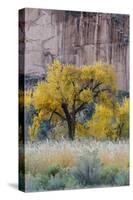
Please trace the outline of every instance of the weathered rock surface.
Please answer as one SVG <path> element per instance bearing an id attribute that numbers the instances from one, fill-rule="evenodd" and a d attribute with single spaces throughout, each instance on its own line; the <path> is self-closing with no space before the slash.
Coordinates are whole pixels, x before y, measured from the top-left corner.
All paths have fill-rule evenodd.
<path id="1" fill-rule="evenodd" d="M 25 19 L 20 20 L 20 59 L 23 52 L 23 47 L 25 50 L 25 74 L 32 74 L 41 76 L 41 75 L 46 73 L 47 69 L 47 65 L 55 59 L 59 59 L 62 63 L 72 63 L 78 66 L 82 64 L 91 64 L 97 61 L 103 61 L 109 63 L 113 65 L 116 72 L 117 78 L 117 82 L 119 89 L 128 90 L 129 84 L 129 16 L 127 15 L 114 14 L 92 13 L 81 12 L 63 11 L 47 10 L 41 9 L 37 9 L 25 8 Z"/>

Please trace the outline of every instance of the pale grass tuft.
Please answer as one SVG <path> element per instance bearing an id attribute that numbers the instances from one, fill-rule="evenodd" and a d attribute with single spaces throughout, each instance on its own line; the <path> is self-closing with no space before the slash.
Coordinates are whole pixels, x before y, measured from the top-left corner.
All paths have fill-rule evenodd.
<path id="1" fill-rule="evenodd" d="M 99 150 L 99 157 L 101 161 L 104 165 L 116 166 L 116 167 L 125 169 L 129 167 L 129 151 L 128 146 L 123 143 L 124 144 L 120 143 L 119 142 L 118 147 L 114 143 L 114 148 L 105 148 L 103 151 L 103 148 L 100 152 Z"/>
<path id="2" fill-rule="evenodd" d="M 26 145 L 25 159 L 26 173 L 30 172 L 30 173 L 34 174 L 38 173 L 42 173 L 46 170 L 47 170 L 49 166 L 54 165 L 58 165 L 62 168 L 70 168 L 76 165 L 77 160 L 78 160 L 83 156 L 89 159 L 89 157 L 90 153 L 97 152 L 97 155 L 101 161 L 104 165 L 114 165 L 123 168 L 127 167 L 129 163 L 129 142 L 127 141 L 119 141 L 115 142 L 107 141 L 99 141 L 86 139 L 84 140 L 76 140 L 72 141 L 62 140 L 58 142 L 56 141 L 45 141 L 41 143 L 29 144 Z"/>
<path id="3" fill-rule="evenodd" d="M 66 168 L 73 167 L 75 163 L 75 156 L 73 152 L 64 146 L 61 147 L 63 148 L 58 148 L 58 145 L 55 149 L 55 146 L 52 147 L 50 144 L 50 146 L 46 144 L 41 144 L 38 148 L 34 146 L 34 148 L 32 147 L 28 147 L 29 150 L 26 153 L 26 162 L 25 164 L 26 168 L 26 172 L 29 172 L 33 174 L 39 173 L 43 173 L 44 171 L 48 169 L 49 166 L 56 165 L 60 166 L 62 168 Z"/>

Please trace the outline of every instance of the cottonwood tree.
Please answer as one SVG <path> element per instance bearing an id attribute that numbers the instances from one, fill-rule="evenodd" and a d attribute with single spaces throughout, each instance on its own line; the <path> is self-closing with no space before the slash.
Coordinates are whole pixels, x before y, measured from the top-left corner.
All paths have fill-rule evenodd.
<path id="1" fill-rule="evenodd" d="M 115 106 L 115 110 L 113 112 L 113 109 L 108 106 L 107 106 L 102 103 L 96 105 L 96 107 L 95 112 L 90 121 L 87 122 L 89 129 L 90 135 L 91 135 L 98 139 L 112 139 L 114 140 L 122 138 L 128 138 L 129 136 L 129 100 L 128 98 L 124 98 L 122 102 L 123 103 L 116 102 Z"/>
<path id="2" fill-rule="evenodd" d="M 113 70 L 111 66 L 106 64 L 99 63 L 92 65 L 85 65 L 78 67 L 74 65 L 61 64 L 59 61 L 56 60 L 52 63 L 48 67 L 47 77 L 45 81 L 38 82 L 37 86 L 32 90 L 26 91 L 25 96 L 26 106 L 32 105 L 36 110 L 37 115 L 34 117 L 32 126 L 28 128 L 31 138 L 34 138 L 37 134 L 37 133 L 41 120 L 50 120 L 48 121 L 55 125 L 60 121 L 66 121 L 68 129 L 68 136 L 72 141 L 75 137 L 75 128 L 78 121 L 78 115 L 85 109 L 87 105 L 93 102 L 105 101 L 106 104 L 111 100 L 116 90 L 115 79 L 115 75 Z"/>

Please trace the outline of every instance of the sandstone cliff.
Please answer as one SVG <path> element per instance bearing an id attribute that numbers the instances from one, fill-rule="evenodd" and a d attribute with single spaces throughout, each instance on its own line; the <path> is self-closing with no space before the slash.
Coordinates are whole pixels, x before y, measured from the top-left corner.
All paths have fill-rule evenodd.
<path id="1" fill-rule="evenodd" d="M 128 90 L 129 86 L 129 15 L 111 14 L 95 13 L 64 11 L 60 11 L 39 9 L 35 9 L 27 8 L 25 11 L 25 18 L 20 20 L 20 61 L 23 53 L 23 48 L 25 48 L 25 73 L 30 75 L 31 74 L 35 76 L 40 76 L 46 73 L 48 63 L 52 62 L 53 59 L 58 59 L 64 63 L 72 63 L 78 66 L 82 64 L 90 64 L 100 60 L 108 63 L 113 64 L 117 77 L 117 82 L 119 89 Z"/>

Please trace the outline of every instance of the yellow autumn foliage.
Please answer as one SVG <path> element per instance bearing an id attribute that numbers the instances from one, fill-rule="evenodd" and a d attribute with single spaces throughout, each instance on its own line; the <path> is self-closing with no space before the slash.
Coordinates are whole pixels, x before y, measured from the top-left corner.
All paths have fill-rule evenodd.
<path id="1" fill-rule="evenodd" d="M 89 136 L 89 128 L 88 127 L 84 125 L 79 122 L 77 122 L 76 125 L 76 136 L 77 138 L 81 137 L 85 137 Z"/>
<path id="2" fill-rule="evenodd" d="M 91 90 L 89 89 L 87 90 L 83 90 L 80 94 L 80 100 L 83 102 L 88 102 L 89 103 L 93 101 L 93 94 Z"/>
<path id="3" fill-rule="evenodd" d="M 101 104 L 97 104 L 96 107 L 95 113 L 90 121 L 88 121 L 89 130 L 90 134 L 91 135 L 98 139 L 103 139 L 107 138 L 107 136 L 110 130 L 109 130 L 112 126 L 113 118 L 113 114 L 112 110 L 108 107 L 105 106 Z"/>
<path id="4" fill-rule="evenodd" d="M 108 96 L 110 92 L 114 93 L 116 89 L 115 80 L 115 75 L 113 70 L 111 66 L 103 63 L 99 63 L 92 65 L 85 65 L 78 67 L 74 65 L 64 64 L 60 63 L 57 59 L 53 63 L 48 66 L 47 76 L 45 81 L 38 82 L 37 86 L 34 87 L 32 91 L 28 89 L 25 93 L 25 103 L 27 107 L 31 105 L 35 108 L 37 114 L 38 122 L 34 122 L 37 120 L 33 120 L 33 125 L 29 129 L 30 135 L 34 137 L 37 133 L 37 129 L 41 120 L 49 120 L 55 125 L 62 120 L 69 121 L 69 126 L 72 118 L 77 118 L 77 113 L 81 111 L 85 106 L 91 102 L 98 101 L 104 101 L 104 103 L 109 102 Z M 75 119 L 75 127 L 77 122 Z M 110 95 L 110 102 L 112 98 Z"/>
<path id="5" fill-rule="evenodd" d="M 39 127 L 40 127 L 40 122 L 38 117 L 36 115 L 33 120 L 33 122 L 32 126 L 29 127 L 29 136 L 31 142 L 34 138 L 38 137 L 37 136 Z"/>
<path id="6" fill-rule="evenodd" d="M 24 93 L 24 101 L 26 106 L 28 106 L 32 105 L 32 92 L 33 94 L 32 90 L 26 90 Z"/>
<path id="7" fill-rule="evenodd" d="M 95 112 L 91 120 L 89 121 L 88 122 L 89 131 L 90 135 L 91 135 L 98 139 L 104 139 L 108 138 L 115 139 L 123 137 L 128 137 L 129 131 L 129 102 L 128 98 L 125 98 L 122 104 L 118 103 L 115 104 L 117 104 L 115 112 L 114 112 L 113 108 L 106 106 L 102 104 L 97 104 L 96 107 Z"/>
<path id="8" fill-rule="evenodd" d="M 118 137 L 128 137 L 129 133 L 129 100 L 128 98 L 124 98 L 122 105 L 119 104 L 118 107 L 116 117 L 116 123 L 117 121 L 116 129 Z"/>

